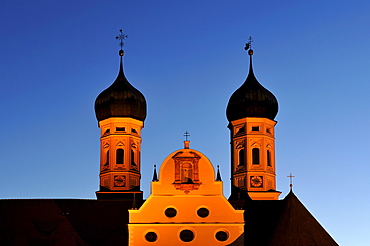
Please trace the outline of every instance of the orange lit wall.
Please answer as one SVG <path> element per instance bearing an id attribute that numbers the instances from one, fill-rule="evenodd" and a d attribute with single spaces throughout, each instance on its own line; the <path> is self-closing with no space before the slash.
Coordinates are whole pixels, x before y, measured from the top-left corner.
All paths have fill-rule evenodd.
<path id="1" fill-rule="evenodd" d="M 277 200 L 280 192 L 276 191 L 276 176 L 275 153 L 275 135 L 274 127 L 277 122 L 266 118 L 248 117 L 232 121 L 229 126 L 231 134 L 232 162 L 232 185 L 242 190 L 248 191 L 249 196 L 254 200 Z"/>
<path id="2" fill-rule="evenodd" d="M 237 239 L 243 233 L 244 227 L 243 210 L 235 210 L 226 199 L 223 195 L 223 181 L 215 181 L 215 171 L 209 159 L 197 150 L 186 148 L 174 152 L 165 159 L 160 168 L 159 175 L 159 181 L 151 183 L 151 194 L 139 210 L 129 210 L 129 245 L 224 245 L 228 245 Z"/>

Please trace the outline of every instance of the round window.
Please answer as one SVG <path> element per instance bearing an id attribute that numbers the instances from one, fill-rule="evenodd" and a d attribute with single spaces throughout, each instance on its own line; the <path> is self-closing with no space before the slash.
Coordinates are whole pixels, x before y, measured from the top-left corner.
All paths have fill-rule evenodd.
<path id="1" fill-rule="evenodd" d="M 228 238 L 229 237 L 227 232 L 223 231 L 218 231 L 216 234 L 216 239 L 220 241 L 226 241 Z"/>
<path id="2" fill-rule="evenodd" d="M 197 215 L 200 217 L 204 218 L 208 216 L 209 214 L 209 210 L 206 208 L 201 208 L 197 210 Z"/>
<path id="3" fill-rule="evenodd" d="M 194 233 L 190 230 L 184 230 L 180 232 L 180 239 L 184 242 L 191 242 L 194 238 Z"/>
<path id="4" fill-rule="evenodd" d="M 175 217 L 177 214 L 177 210 L 173 208 L 167 208 L 165 211 L 165 215 L 170 218 Z"/>
<path id="5" fill-rule="evenodd" d="M 154 232 L 149 232 L 145 235 L 145 239 L 149 242 L 155 242 L 157 239 L 158 238 L 156 233 Z"/>

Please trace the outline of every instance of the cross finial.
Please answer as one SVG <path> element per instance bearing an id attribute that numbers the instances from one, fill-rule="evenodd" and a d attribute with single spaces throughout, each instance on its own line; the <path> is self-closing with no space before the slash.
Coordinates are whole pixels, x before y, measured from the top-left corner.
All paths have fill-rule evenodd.
<path id="1" fill-rule="evenodd" d="M 190 137 L 190 135 L 188 131 L 186 131 L 183 136 L 185 137 L 185 141 L 188 141 L 188 137 Z"/>
<path id="2" fill-rule="evenodd" d="M 250 36 L 248 39 L 248 41 L 245 45 L 245 49 L 244 47 L 245 50 L 251 49 L 253 40 L 254 39 Z"/>
<path id="3" fill-rule="evenodd" d="M 292 175 L 292 174 L 291 172 L 289 176 L 286 176 L 290 178 L 290 187 L 292 190 L 293 184 L 292 182 L 293 182 L 292 178 L 296 177 Z"/>
<path id="4" fill-rule="evenodd" d="M 248 54 L 250 55 L 250 58 L 253 54 L 253 50 L 251 48 L 253 40 L 254 39 L 250 36 L 247 43 L 245 44 L 245 48 L 243 49 L 248 50 Z"/>
<path id="5" fill-rule="evenodd" d="M 128 35 L 124 34 L 122 30 L 122 29 L 119 30 L 120 33 L 117 37 L 116 35 L 116 39 L 120 40 L 119 41 L 119 45 L 121 49 L 119 53 L 121 57 L 122 55 L 123 57 L 124 52 L 123 51 L 124 41 L 127 37 L 128 39 Z"/>
<path id="6" fill-rule="evenodd" d="M 188 131 L 186 131 L 183 136 L 185 137 L 184 145 L 184 149 L 189 149 L 190 145 L 190 140 L 189 142 L 188 138 L 190 135 Z"/>

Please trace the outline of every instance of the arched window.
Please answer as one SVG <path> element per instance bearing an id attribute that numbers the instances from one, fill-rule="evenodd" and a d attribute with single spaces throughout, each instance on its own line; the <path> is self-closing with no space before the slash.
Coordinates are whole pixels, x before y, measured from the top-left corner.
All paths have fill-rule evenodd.
<path id="1" fill-rule="evenodd" d="M 252 164 L 260 164 L 260 152 L 259 148 L 253 148 L 252 151 Z"/>
<path id="2" fill-rule="evenodd" d="M 134 150 L 131 150 L 131 165 L 133 166 L 137 166 L 135 160 L 135 154 Z"/>
<path id="3" fill-rule="evenodd" d="M 239 164 L 237 165 L 241 166 L 244 166 L 245 164 L 245 149 L 241 149 L 239 152 Z"/>
<path id="4" fill-rule="evenodd" d="M 271 151 L 269 150 L 267 150 L 267 166 L 270 166 L 271 168 Z"/>
<path id="5" fill-rule="evenodd" d="M 124 164 L 124 150 L 120 148 L 116 150 L 116 164 Z"/>
<path id="6" fill-rule="evenodd" d="M 106 153 L 106 161 L 105 165 L 108 165 L 109 163 L 110 158 L 109 157 L 110 153 L 109 149 Z"/>
<path id="7" fill-rule="evenodd" d="M 191 164 L 190 163 L 186 163 L 181 166 L 181 183 L 193 183 L 193 169 Z"/>

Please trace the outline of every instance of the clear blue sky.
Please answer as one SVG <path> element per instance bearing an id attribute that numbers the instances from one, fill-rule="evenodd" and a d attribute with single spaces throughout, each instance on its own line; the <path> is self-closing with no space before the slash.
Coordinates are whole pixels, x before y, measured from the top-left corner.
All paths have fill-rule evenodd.
<path id="1" fill-rule="evenodd" d="M 121 27 L 129 37 L 125 43 L 125 69 L 128 80 L 146 96 L 148 107 L 148 114 L 142 134 L 142 188 L 147 198 L 154 164 L 160 165 L 167 155 L 183 146 L 183 132 L 190 131 L 191 146 L 207 155 L 214 165 L 220 165 L 225 189 L 225 196 L 229 195 L 229 179 L 230 147 L 225 110 L 229 97 L 245 80 L 248 70 L 248 56 L 243 49 L 249 35 L 253 35 L 254 69 L 257 79 L 278 98 L 280 108 L 277 116 L 276 137 L 277 185 L 284 198 L 289 190 L 289 172 L 294 173 L 294 192 L 340 245 L 364 246 L 370 243 L 370 198 L 369 194 L 370 156 L 369 146 L 370 128 L 370 1 L 291 1 L 240 1 L 191 0 L 187 1 L 142 0 L 138 1 L 32 1 L 2 0 L 0 4 L 0 73 L 1 155 L 0 198 L 94 198 L 99 184 L 99 133 L 93 107 L 96 96 L 113 82 L 118 72 L 118 42 L 114 39 Z"/>

